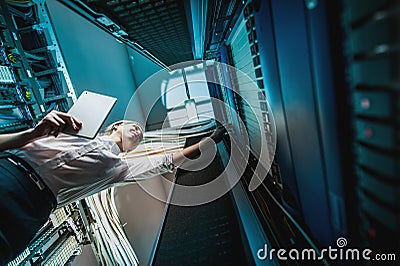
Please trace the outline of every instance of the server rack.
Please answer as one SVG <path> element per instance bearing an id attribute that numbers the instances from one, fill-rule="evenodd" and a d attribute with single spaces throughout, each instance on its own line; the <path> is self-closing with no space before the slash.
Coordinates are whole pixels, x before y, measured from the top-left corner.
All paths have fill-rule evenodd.
<path id="1" fill-rule="evenodd" d="M 286 218 L 292 217 L 308 243 L 314 243 L 316 248 L 334 245 L 339 237 L 345 237 L 355 246 L 372 248 L 375 252 L 396 250 L 398 246 L 398 207 L 399 141 L 398 136 L 399 119 L 398 67 L 399 63 L 398 44 L 399 40 L 398 27 L 399 1 L 286 1 L 253 1 L 247 3 L 243 11 L 244 26 L 232 28 L 232 35 L 219 50 L 217 58 L 222 62 L 234 65 L 247 73 L 255 80 L 274 112 L 278 139 L 276 159 L 264 184 L 287 213 Z M 222 87 L 212 86 L 213 94 L 235 108 L 246 123 L 246 129 L 251 137 L 257 138 L 260 132 L 252 132 L 253 114 L 248 106 Z M 267 217 L 267 224 L 273 224 L 269 218 L 269 211 L 262 210 L 263 201 L 269 197 L 259 189 L 253 192 L 254 206 L 260 207 L 261 219 Z M 278 227 L 273 234 L 294 240 L 293 235 L 280 232 Z M 235 121 L 226 109 L 228 122 Z M 255 166 L 257 155 L 248 164 Z M 258 142 L 253 140 L 253 155 Z M 227 75 L 221 73 L 220 79 Z M 264 98 L 260 93 L 259 101 Z M 265 196 L 257 196 L 260 192 Z"/>
<path id="2" fill-rule="evenodd" d="M 300 225 L 298 217 L 292 210 L 292 206 L 283 201 L 284 189 L 287 184 L 283 178 L 279 160 L 271 162 L 271 169 L 266 168 L 260 171 L 260 150 L 264 149 L 272 157 L 273 148 L 272 124 L 271 111 L 265 101 L 271 100 L 272 90 L 277 88 L 271 88 L 272 78 L 279 79 L 279 76 L 270 75 L 276 67 L 272 69 L 268 67 L 274 63 L 270 54 L 266 55 L 265 50 L 259 51 L 265 44 L 265 36 L 272 38 L 267 47 L 274 47 L 274 37 L 263 33 L 260 28 L 270 33 L 270 24 L 265 25 L 268 17 L 264 10 L 262 14 L 258 13 L 256 18 L 254 7 L 260 2 L 255 0 L 256 3 L 248 2 L 239 12 L 239 16 L 229 25 L 231 34 L 226 37 L 226 41 L 216 54 L 217 61 L 234 66 L 239 69 L 235 72 L 222 64 L 217 64 L 213 67 L 209 67 L 209 76 L 211 80 L 217 80 L 218 85 L 209 86 L 213 93 L 210 92 L 231 107 L 219 112 L 221 121 L 226 121 L 234 126 L 237 136 L 233 137 L 234 145 L 240 146 L 245 157 L 246 150 L 250 151 L 250 158 L 236 158 L 248 161 L 248 166 L 243 177 L 241 186 L 254 190 L 253 178 L 258 178 L 265 181 L 256 190 L 247 193 L 253 207 L 259 215 L 260 222 L 264 227 L 268 245 L 274 247 L 310 247 L 318 251 L 318 247 L 304 223 Z M 249 146 L 243 146 L 242 136 L 248 134 Z M 246 84 L 249 79 L 255 83 L 256 87 Z M 223 109 L 222 105 L 217 105 L 214 110 Z M 268 65 L 264 61 L 266 56 L 268 60 Z M 237 122 L 242 119 L 243 124 Z M 235 17 L 232 13 L 229 17 Z M 268 145 L 262 145 L 264 141 Z M 266 175 L 261 177 L 260 173 Z M 264 7 L 269 5 L 264 3 Z M 300 209 L 295 209 L 298 213 Z"/>
<path id="3" fill-rule="evenodd" d="M 353 129 L 354 133 L 355 169 L 357 179 L 355 189 L 358 201 L 358 213 L 357 218 L 361 225 L 357 229 L 362 244 L 371 248 L 376 252 L 397 251 L 400 245 L 399 238 L 399 220 L 398 201 L 400 193 L 399 186 L 399 116 L 400 110 L 399 77 L 399 19 L 400 1 L 349 1 L 345 0 L 342 21 L 345 32 L 345 53 L 348 64 L 347 71 L 347 79 L 351 89 Z"/>
<path id="4" fill-rule="evenodd" d="M 48 112 L 54 109 L 66 112 L 76 97 L 51 24 L 44 1 L 30 2 L 23 4 L 1 1 L 1 68 L 3 74 L 1 108 L 3 115 L 0 127 L 1 132 L 11 132 L 23 128 L 31 127 Z"/>
<path id="5" fill-rule="evenodd" d="M 67 111 L 76 99 L 75 93 L 50 20 L 44 0 L 23 2 L 5 1 L 0 2 L 0 112 L 0 133 L 15 132 L 32 127 L 51 110 Z M 87 230 L 77 203 L 53 211 L 47 223 L 39 231 L 26 249 L 16 258 L 6 265 L 63 265 L 80 252 L 80 246 L 86 243 L 90 243 Z"/>

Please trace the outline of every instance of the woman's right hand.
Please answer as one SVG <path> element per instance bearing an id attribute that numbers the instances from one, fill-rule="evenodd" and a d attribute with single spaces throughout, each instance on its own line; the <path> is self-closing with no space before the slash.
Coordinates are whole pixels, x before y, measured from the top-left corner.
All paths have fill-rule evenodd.
<path id="1" fill-rule="evenodd" d="M 227 125 L 219 125 L 215 130 L 210 136 L 210 138 L 214 140 L 215 144 L 216 143 L 220 142 L 223 138 L 223 137 L 231 127 L 229 124 Z"/>
<path id="2" fill-rule="evenodd" d="M 36 138 L 44 136 L 53 136 L 57 137 L 58 135 L 64 128 L 67 125 L 71 126 L 74 130 L 79 131 L 82 126 L 82 122 L 77 119 L 73 116 L 69 114 L 62 112 L 53 110 L 44 117 L 36 126 L 33 130 L 32 133 Z"/>

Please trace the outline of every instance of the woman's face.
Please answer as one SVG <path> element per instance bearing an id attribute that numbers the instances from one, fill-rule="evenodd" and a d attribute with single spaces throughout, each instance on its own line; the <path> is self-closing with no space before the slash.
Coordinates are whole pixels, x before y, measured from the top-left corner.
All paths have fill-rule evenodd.
<path id="1" fill-rule="evenodd" d="M 143 138 L 143 133 L 141 127 L 136 124 L 132 122 L 124 122 L 118 126 L 117 131 L 120 131 L 121 140 L 123 151 L 126 152 L 132 151 L 134 149 L 138 146 L 140 142 Z"/>

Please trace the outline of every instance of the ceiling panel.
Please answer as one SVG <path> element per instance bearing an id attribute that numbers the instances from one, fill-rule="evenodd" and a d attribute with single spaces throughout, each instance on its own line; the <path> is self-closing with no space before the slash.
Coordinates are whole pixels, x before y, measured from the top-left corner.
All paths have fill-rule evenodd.
<path id="1" fill-rule="evenodd" d="M 165 64 L 168 66 L 184 61 L 193 60 L 192 48 L 184 5 L 184 0 L 154 0 L 156 1 L 142 0 L 131 1 L 123 0 L 82 0 L 82 2 L 96 12 L 103 14 L 121 27 L 127 34 L 128 39 L 139 44 Z"/>

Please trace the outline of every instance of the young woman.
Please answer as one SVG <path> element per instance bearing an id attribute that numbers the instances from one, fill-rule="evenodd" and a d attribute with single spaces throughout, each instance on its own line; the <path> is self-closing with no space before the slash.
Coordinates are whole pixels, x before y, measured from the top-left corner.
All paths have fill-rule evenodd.
<path id="1" fill-rule="evenodd" d="M 120 121 L 112 124 L 106 131 L 106 135 L 97 137 L 93 140 L 60 133 L 66 124 L 71 126 L 78 131 L 82 125 L 80 121 L 68 114 L 56 111 L 52 111 L 39 122 L 36 127 L 22 132 L 0 135 L 0 198 L 0 212 L 4 218 L 0 219 L 0 265 L 4 264 L 11 260 L 24 250 L 36 233 L 48 219 L 49 215 L 54 209 L 96 193 L 113 185 L 135 181 L 171 171 L 177 166 L 199 153 L 200 147 L 205 148 L 221 140 L 225 132 L 225 128 L 219 128 L 210 136 L 178 153 L 162 155 L 125 161 L 118 155 L 122 152 L 128 152 L 136 148 L 143 138 L 143 129 L 138 123 L 131 121 Z"/>

